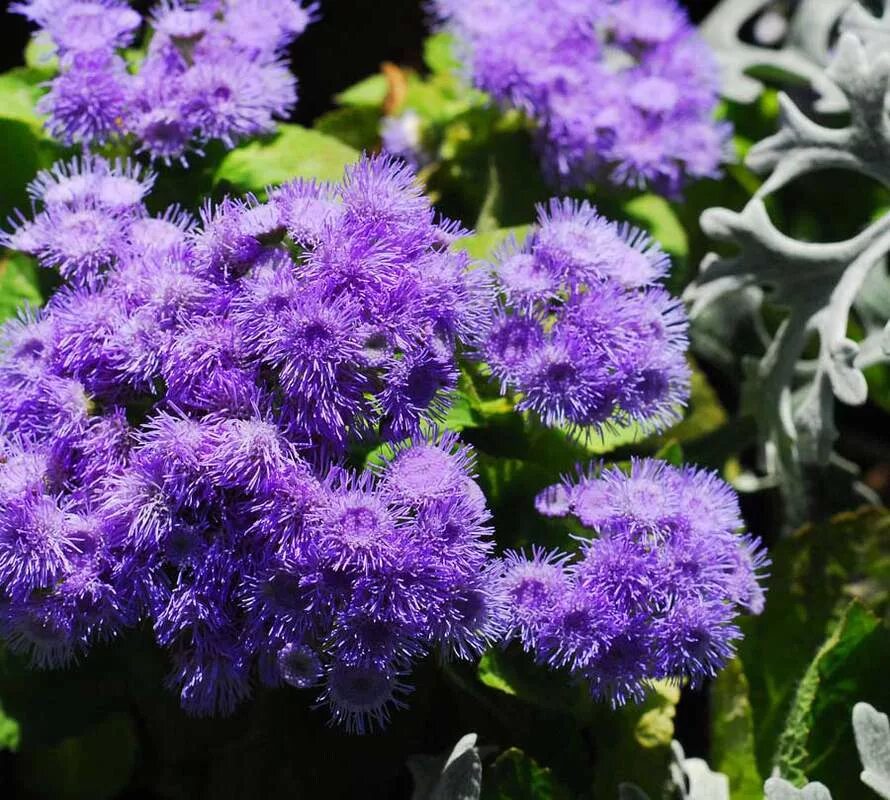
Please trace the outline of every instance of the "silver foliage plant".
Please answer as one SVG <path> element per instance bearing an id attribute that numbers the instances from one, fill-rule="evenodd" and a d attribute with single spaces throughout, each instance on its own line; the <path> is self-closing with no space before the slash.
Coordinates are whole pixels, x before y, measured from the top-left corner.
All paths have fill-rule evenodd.
<path id="1" fill-rule="evenodd" d="M 887 716 L 865 702 L 855 704 L 852 715 L 855 740 L 863 768 L 860 780 L 884 800 L 890 800 L 890 721 Z M 673 742 L 674 761 L 670 769 L 677 796 L 683 800 L 730 800 L 729 781 L 727 776 L 710 770 L 702 759 L 687 759 L 678 743 Z M 765 800 L 832 800 L 832 795 L 826 786 L 818 782 L 812 782 L 799 789 L 779 776 L 768 778 L 764 786 Z M 644 792 L 632 784 L 623 784 L 619 791 L 619 800 L 650 800 Z"/>
<path id="2" fill-rule="evenodd" d="M 727 97 L 750 101 L 760 88 L 744 71 L 757 64 L 771 64 L 809 78 L 821 98 L 816 108 L 849 111 L 849 124 L 840 128 L 823 126 L 808 116 L 784 92 L 779 95 L 782 114 L 781 130 L 751 148 L 745 164 L 768 177 L 741 212 L 716 207 L 703 212 L 701 226 L 712 239 L 735 246 L 735 255 L 726 258 L 709 253 L 687 295 L 694 319 L 719 307 L 727 299 L 754 312 L 757 320 L 764 299 L 788 311 L 774 336 L 760 323 L 766 353 L 747 370 L 745 397 L 757 421 L 767 474 L 789 492 L 791 518 L 803 516 L 800 500 L 804 466 L 830 462 L 837 433 L 833 420 L 835 398 L 850 405 L 863 404 L 868 396 L 864 368 L 890 359 L 890 294 L 887 290 L 885 259 L 890 250 L 890 212 L 883 215 L 850 240 L 827 243 L 800 242 L 778 231 L 767 213 L 764 199 L 800 176 L 828 168 L 840 168 L 867 175 L 890 188 L 890 7 L 878 18 L 858 4 L 828 0 L 803 1 L 791 21 L 786 46 L 774 52 L 739 42 L 737 28 L 748 15 L 768 5 L 760 0 L 728 0 L 719 6 L 705 27 L 723 62 Z M 818 65 L 828 57 L 828 31 L 840 14 L 840 35 L 825 69 Z M 867 335 L 858 343 L 847 336 L 851 313 Z M 818 337 L 818 356 L 804 360 L 803 352 L 814 336 Z M 830 191 L 823 200 L 832 203 Z"/>
<path id="3" fill-rule="evenodd" d="M 772 0 L 722 0 L 699 28 L 714 51 L 722 72 L 722 95 L 728 99 L 745 104 L 755 102 L 765 86 L 750 72 L 768 70 L 771 74 L 784 76 L 793 80 L 810 83 L 819 96 L 816 108 L 819 112 L 832 113 L 847 110 L 846 99 L 842 91 L 823 72 L 830 59 L 830 34 L 839 19 L 854 0 L 800 0 L 795 11 L 787 20 L 780 47 L 767 47 L 743 41 L 739 33 L 748 21 L 758 15 L 779 15 L 786 11 L 787 1 L 783 3 Z"/>

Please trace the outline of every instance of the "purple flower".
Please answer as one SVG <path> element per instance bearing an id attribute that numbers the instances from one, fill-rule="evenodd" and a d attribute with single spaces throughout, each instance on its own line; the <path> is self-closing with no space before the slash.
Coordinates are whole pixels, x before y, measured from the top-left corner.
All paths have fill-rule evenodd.
<path id="1" fill-rule="evenodd" d="M 147 18 L 153 30 L 137 72 L 129 72 L 120 54 L 131 44 L 142 21 L 139 14 L 120 0 L 86 0 L 74 3 L 51 0 L 31 0 L 12 7 L 42 27 L 60 54 L 60 74 L 51 81 L 49 93 L 40 101 L 39 110 L 48 116 L 47 129 L 64 143 L 100 143 L 119 135 L 135 135 L 137 149 L 165 163 L 184 161 L 188 151 L 199 151 L 202 143 L 217 139 L 232 148 L 240 139 L 273 131 L 275 118 L 287 117 L 296 102 L 296 83 L 282 59 L 287 47 L 316 17 L 317 5 L 303 6 L 294 0 L 242 0 L 220 10 L 205 4 L 191 5 L 175 0 L 163 0 Z"/>
<path id="2" fill-rule="evenodd" d="M 46 667 L 64 663 L 125 627 L 147 621 L 174 663 L 169 682 L 190 714 L 228 713 L 249 695 L 252 682 L 317 688 L 335 720 L 354 730 L 370 729 L 400 703 L 412 664 L 430 652 L 469 659 L 500 638 L 506 626 L 506 608 L 485 500 L 473 477 L 473 454 L 453 436 L 430 433 L 457 380 L 457 355 L 482 336 L 491 295 L 490 279 L 445 245 L 460 232 L 453 223 L 438 223 L 409 171 L 388 159 L 365 159 L 337 186 L 295 183 L 274 192 L 265 204 L 252 197 L 206 205 L 199 224 L 176 207 L 150 218 L 143 202 L 152 178 L 134 167 L 90 157 L 55 166 L 31 183 L 37 216 L 8 237 L 11 244 L 29 239 L 42 262 L 56 265 L 75 283 L 56 291 L 43 311 L 6 324 L 0 337 L 0 598 L 0 629 L 10 645 Z M 391 441 L 375 469 L 357 472 L 344 466 L 344 456 L 366 435 Z"/>
<path id="3" fill-rule="evenodd" d="M 407 168 L 387 158 L 364 158 L 337 186 L 298 182 L 271 192 L 267 203 L 252 197 L 206 205 L 199 223 L 175 207 L 151 218 L 143 201 L 153 179 L 132 165 L 90 157 L 55 166 L 31 183 L 36 215 L 6 237 L 70 278 L 39 314 L 27 312 L 2 327 L 0 345 L 0 634 L 40 667 L 64 664 L 127 627 L 146 623 L 173 660 L 169 682 L 190 714 L 226 714 L 249 696 L 252 684 L 314 688 L 335 721 L 358 733 L 379 726 L 403 703 L 412 666 L 427 655 L 468 659 L 513 635 L 541 661 L 585 678 L 594 693 L 617 702 L 641 696 L 646 679 L 709 676 L 731 652 L 738 610 L 762 608 L 760 574 L 767 562 L 756 540 L 741 535 L 734 494 L 713 474 L 647 462 L 633 463 L 630 473 L 595 470 L 543 494 L 537 506 L 554 516 L 572 513 L 597 533 L 574 558 L 553 551 L 495 558 L 490 513 L 475 476 L 475 453 L 454 434 L 434 431 L 458 382 L 458 357 L 483 347 L 496 377 L 545 420 L 588 426 L 635 418 L 665 422 L 684 392 L 685 319 L 681 308 L 653 280 L 664 272 L 663 257 L 639 236 L 604 221 L 587 206 L 552 204 L 526 245 L 508 249 L 549 281 L 548 291 L 507 291 L 493 312 L 493 276 L 447 246 L 464 233 L 453 223 L 438 221 Z M 177 20 L 173 5 L 163 15 L 180 47 L 194 19 Z M 377 445 L 363 470 L 357 457 Z M 209 34 L 189 38 L 196 52 Z"/>
<path id="4" fill-rule="evenodd" d="M 510 633 L 540 661 L 568 670 L 587 682 L 593 695 L 617 705 L 644 697 L 650 679 L 690 679 L 694 684 L 715 674 L 731 656 L 741 634 L 735 620 L 742 611 L 760 612 L 763 602 L 762 577 L 768 561 L 757 539 L 739 532 L 742 524 L 735 495 L 716 475 L 687 467 L 679 468 L 652 459 L 633 460 L 629 471 L 593 468 L 575 480 L 550 489 L 547 494 L 556 498 L 556 512 L 574 514 L 592 533 L 589 539 L 581 538 L 581 552 L 573 559 L 565 554 L 534 551 L 531 560 L 519 554 L 507 554 L 504 579 L 513 623 Z"/>
<path id="5" fill-rule="evenodd" d="M 436 0 L 433 6 L 450 31 L 455 34 L 471 81 L 500 103 L 518 108 L 537 121 L 539 146 L 549 178 L 560 185 L 581 186 L 605 177 L 616 183 L 676 195 L 689 180 L 716 175 L 728 135 L 725 126 L 712 122 L 718 96 L 712 57 L 675 0 L 598 0 L 584 4 L 568 0 L 537 0 L 518 7 L 503 0 L 480 3 L 469 0 Z"/>
<path id="6" fill-rule="evenodd" d="M 52 82 L 49 92 L 39 100 L 36 110 L 49 116 L 47 126 L 50 133 L 66 144 L 96 142 L 101 143 L 120 132 L 127 105 L 128 93 L 126 68 L 124 62 L 116 56 L 105 51 L 76 52 L 63 61 L 61 73 Z"/>
<path id="7" fill-rule="evenodd" d="M 414 168 L 418 169 L 430 160 L 430 155 L 423 150 L 421 120 L 415 111 L 409 109 L 398 116 L 385 116 L 381 122 L 380 132 L 382 148 L 385 152 L 402 159 Z"/>
<path id="8" fill-rule="evenodd" d="M 502 391 L 522 392 L 517 408 L 532 411 L 548 425 L 599 431 L 611 425 L 635 421 L 644 426 L 661 430 L 677 420 L 689 390 L 689 372 L 685 359 L 687 321 L 681 305 L 655 282 L 667 273 L 668 258 L 640 231 L 605 220 L 590 204 L 554 200 L 538 209 L 538 224 L 522 247 L 511 241 L 496 254 L 494 274 L 500 284 L 502 300 L 484 343 L 483 354 Z"/>
<path id="9" fill-rule="evenodd" d="M 508 552 L 505 557 L 503 589 L 509 601 L 510 625 L 511 635 L 518 637 L 525 647 L 533 647 L 542 622 L 552 614 L 554 603 L 566 593 L 569 583 L 569 576 L 565 567 L 566 555 L 557 551 L 549 552 L 533 547 L 531 559 L 518 552 Z"/>

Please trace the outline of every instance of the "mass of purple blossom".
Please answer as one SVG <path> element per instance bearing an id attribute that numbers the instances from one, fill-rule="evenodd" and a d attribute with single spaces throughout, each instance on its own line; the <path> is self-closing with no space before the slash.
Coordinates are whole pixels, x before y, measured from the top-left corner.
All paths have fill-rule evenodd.
<path id="1" fill-rule="evenodd" d="M 473 83 L 500 103 L 520 109 L 537 122 L 539 145 L 547 173 L 557 185 L 576 186 L 606 178 L 617 183 L 675 195 L 688 180 L 717 174 L 729 130 L 713 120 L 718 96 L 717 69 L 712 56 L 676 0 L 535 0 L 519 3 L 508 0 L 433 0 L 433 10 L 454 34 Z"/>
<path id="2" fill-rule="evenodd" d="M 123 0 L 22 0 L 11 7 L 38 25 L 58 56 L 59 71 L 37 109 L 47 115 L 49 132 L 65 143 L 103 143 L 114 137 L 131 136 L 138 150 L 164 162 L 182 161 L 189 150 L 199 150 L 210 140 L 220 140 L 229 148 L 242 138 L 272 132 L 275 118 L 288 116 L 296 101 L 296 82 L 287 65 L 286 50 L 314 19 L 316 4 L 303 7 L 298 0 L 202 0 L 192 3 L 181 0 L 163 0 L 148 16 L 150 32 L 144 52 L 124 50 L 134 45 L 144 20 Z"/>
<path id="3" fill-rule="evenodd" d="M 645 234 L 632 227 L 618 225 L 598 215 L 590 204 L 555 200 L 538 210 L 538 222 L 521 246 L 511 239 L 497 252 L 494 272 L 500 292 L 498 308 L 484 347 L 484 358 L 505 391 L 519 391 L 518 409 L 535 411 L 546 424 L 589 430 L 634 423 L 661 430 L 676 420 L 689 392 L 689 370 L 686 360 L 688 322 L 682 304 L 657 283 L 666 274 L 670 261 Z"/>
<path id="4" fill-rule="evenodd" d="M 693 685 L 715 674 L 731 656 L 741 633 L 734 620 L 740 612 L 761 613 L 764 599 L 760 581 L 768 561 L 758 539 L 740 533 L 743 524 L 734 491 L 713 473 L 649 459 L 632 461 L 629 474 L 616 468 L 590 470 L 577 479 L 547 488 L 535 501 L 539 511 L 548 516 L 573 516 L 597 535 L 582 539 L 576 556 L 535 549 L 530 557 L 516 552 L 506 555 L 504 581 L 509 599 L 510 633 L 542 663 L 567 670 L 588 682 L 593 695 L 616 704 L 643 698 L 650 680 L 687 677 Z"/>
<path id="5" fill-rule="evenodd" d="M 335 721 L 359 733 L 382 724 L 407 695 L 412 664 L 428 654 L 466 659 L 515 636 L 544 662 L 583 674 L 597 693 L 618 702 L 639 696 L 647 678 L 709 675 L 731 654 L 739 609 L 758 610 L 760 554 L 743 535 L 733 493 L 714 476 L 640 461 L 629 478 L 614 470 L 553 491 L 539 506 L 548 513 L 573 513 L 599 533 L 574 566 L 562 555 L 496 556 L 485 496 L 474 480 L 474 452 L 451 433 L 437 433 L 457 383 L 460 357 L 484 356 L 499 380 L 523 393 L 519 402 L 549 422 L 599 426 L 618 415 L 665 424 L 686 389 L 684 315 L 655 282 L 667 263 L 640 235 L 609 224 L 588 207 L 554 201 L 523 248 L 514 247 L 493 275 L 450 245 L 466 232 L 436 216 L 407 166 L 385 157 L 362 158 L 337 185 L 298 180 L 269 190 L 265 203 L 251 197 L 206 204 L 198 220 L 176 207 L 151 217 L 144 203 L 155 176 L 134 164 L 87 157 L 57 164 L 30 183 L 35 214 L 17 219 L 2 243 L 59 272 L 64 282 L 41 311 L 28 311 L 0 331 L 0 631 L 10 647 L 43 668 L 64 665 L 135 624 L 148 626 L 173 663 L 169 681 L 192 714 L 228 713 L 259 684 L 312 689 Z"/>

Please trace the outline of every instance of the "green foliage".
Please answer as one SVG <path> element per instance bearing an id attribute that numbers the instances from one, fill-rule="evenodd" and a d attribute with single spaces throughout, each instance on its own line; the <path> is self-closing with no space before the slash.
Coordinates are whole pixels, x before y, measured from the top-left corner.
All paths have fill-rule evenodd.
<path id="1" fill-rule="evenodd" d="M 857 602 L 852 602 L 808 666 L 797 687 L 785 725 L 777 745 L 776 761 L 782 776 L 800 786 L 808 780 L 821 779 L 842 797 L 853 796 L 859 785 L 859 773 L 850 722 L 850 709 L 859 697 L 885 696 L 885 666 L 890 658 L 890 633 L 882 629 L 880 621 Z"/>
<path id="2" fill-rule="evenodd" d="M 15 751 L 18 749 L 20 740 L 20 728 L 17 721 L 5 713 L 0 704 L 0 751 L 8 750 Z"/>
<path id="3" fill-rule="evenodd" d="M 341 179 L 345 167 L 358 159 L 359 153 L 331 136 L 295 125 L 281 124 L 276 134 L 265 139 L 252 142 L 230 152 L 225 156 L 216 171 L 214 182 L 228 186 L 237 191 L 260 193 L 268 186 L 282 183 L 295 178 L 301 178 L 334 181 Z"/>
<path id="4" fill-rule="evenodd" d="M 484 654 L 478 665 L 478 678 L 486 686 L 517 698 L 526 703 L 584 719 L 590 715 L 593 705 L 587 689 L 580 682 L 572 680 L 566 673 L 554 672 L 534 663 L 532 659 L 517 646 L 512 646 L 506 650 L 493 649 Z"/>
<path id="5" fill-rule="evenodd" d="M 24 189 L 37 171 L 50 165 L 60 152 L 59 147 L 47 139 L 43 132 L 43 121 L 35 111 L 35 105 L 43 90 L 39 86 L 46 74 L 32 68 L 18 68 L 0 75 L 0 161 L 3 165 L 3 180 L 0 184 L 0 219 L 5 219 L 17 208 L 26 208 L 29 203 Z"/>
<path id="6" fill-rule="evenodd" d="M 756 762 L 752 714 L 748 683 L 740 660 L 734 659 L 717 677 L 711 688 L 711 763 L 714 769 L 727 775 L 730 782 L 731 796 L 741 798 L 757 798 L 761 790 L 763 779 Z"/>
<path id="7" fill-rule="evenodd" d="M 38 268 L 33 260 L 20 253 L 10 253 L 0 259 L 0 322 L 15 315 L 19 309 L 25 306 L 37 307 L 42 304 L 42 298 L 38 286 Z"/>
<path id="8" fill-rule="evenodd" d="M 742 621 L 745 637 L 738 649 L 742 675 L 735 664 L 714 686 L 714 765 L 730 775 L 739 798 L 755 797 L 756 776 L 767 777 L 776 765 L 793 781 L 820 780 L 837 788 L 841 797 L 855 797 L 859 779 L 848 713 L 858 698 L 880 705 L 886 694 L 883 666 L 890 657 L 890 636 L 879 618 L 886 612 L 890 586 L 890 513 L 868 508 L 859 512 L 839 515 L 823 525 L 806 527 L 773 548 L 767 607 L 762 616 Z M 752 764 L 750 747 L 752 732 L 756 765 Z"/>
<path id="9" fill-rule="evenodd" d="M 504 751 L 483 774 L 481 800 L 567 800 L 570 796 L 566 790 L 555 781 L 550 770 L 539 766 L 535 761 L 520 750 L 514 747 Z"/>

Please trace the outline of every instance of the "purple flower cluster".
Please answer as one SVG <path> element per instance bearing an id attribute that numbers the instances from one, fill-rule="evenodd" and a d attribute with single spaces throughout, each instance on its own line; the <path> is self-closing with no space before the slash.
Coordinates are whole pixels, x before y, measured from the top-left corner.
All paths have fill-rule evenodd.
<path id="1" fill-rule="evenodd" d="M 433 0 L 434 9 L 456 36 L 475 85 L 502 103 L 519 108 L 538 122 L 540 145 L 546 169 L 556 183 L 575 187 L 606 176 L 614 182 L 675 195 L 688 180 L 716 174 L 729 132 L 712 120 L 717 100 L 717 70 L 712 56 L 675 0 L 531 0 L 519 4 L 503 0 Z"/>
<path id="2" fill-rule="evenodd" d="M 40 667 L 62 666 L 131 625 L 147 624 L 172 660 L 171 682 L 188 712 L 228 713 L 259 684 L 313 688 L 336 722 L 360 732 L 382 725 L 406 697 L 412 664 L 429 653 L 467 659 L 514 635 L 544 662 L 582 675 L 615 703 L 640 696 L 648 678 L 710 675 L 732 650 L 738 609 L 758 610 L 762 602 L 757 572 L 765 562 L 754 541 L 738 534 L 739 513 L 732 492 L 713 475 L 646 462 L 550 489 L 538 504 L 548 514 L 575 514 L 599 533 L 574 564 L 558 553 L 495 558 L 486 500 L 473 478 L 473 453 L 452 435 L 434 432 L 456 387 L 460 355 L 482 353 L 501 382 L 522 392 L 518 405 L 553 423 L 601 426 L 617 419 L 666 424 L 686 394 L 685 316 L 657 283 L 668 262 L 641 234 L 605 221 L 588 206 L 554 201 L 523 248 L 511 243 L 502 252 L 495 280 L 450 245 L 465 232 L 436 216 L 407 166 L 388 157 L 362 158 L 337 185 L 298 180 L 269 190 L 267 202 L 250 197 L 204 205 L 199 221 L 174 206 L 152 217 L 144 204 L 155 176 L 132 164 L 85 156 L 41 172 L 28 188 L 36 214 L 19 218 L 0 243 L 30 253 L 65 280 L 41 312 L 27 312 L 0 328 L 0 636 Z M 356 469 L 356 453 L 380 443 L 367 467 Z"/>
<path id="3" fill-rule="evenodd" d="M 680 302 L 657 283 L 668 270 L 669 260 L 641 231 L 605 220 L 587 203 L 554 200 L 538 210 L 538 223 L 522 246 L 509 239 L 496 256 L 495 273 L 501 292 L 500 306 L 483 348 L 485 359 L 504 390 L 519 391 L 518 409 L 534 411 L 546 424 L 599 430 L 608 425 L 635 422 L 649 428 L 663 428 L 679 418 L 678 411 L 688 397 L 689 373 L 684 354 L 687 348 L 687 318 Z"/>
<path id="4" fill-rule="evenodd" d="M 44 667 L 67 663 L 94 643 L 144 619 L 174 660 L 172 679 L 186 708 L 196 713 L 229 712 L 256 681 L 319 687 L 335 718 L 356 729 L 381 721 L 402 692 L 411 661 L 434 649 L 468 658 L 498 635 L 499 606 L 490 595 L 491 543 L 485 499 L 471 477 L 472 455 L 452 439 L 420 431 L 443 410 L 456 379 L 455 352 L 482 332 L 492 301 L 485 273 L 467 271 L 467 257 L 446 247 L 457 233 L 453 225 L 438 223 L 407 169 L 386 159 L 365 159 L 349 169 L 339 186 L 299 181 L 271 190 L 268 202 L 229 200 L 205 207 L 200 224 L 175 208 L 152 218 L 142 202 L 152 178 L 132 166 L 89 158 L 58 165 L 29 186 L 39 213 L 7 236 L 9 245 L 29 252 L 69 280 L 42 311 L 6 324 L 0 337 L 0 628 L 10 645 Z M 397 442 L 376 472 L 355 472 L 345 466 L 346 447 L 366 434 Z"/>
<path id="5" fill-rule="evenodd" d="M 193 4 L 184 0 L 164 0 L 149 16 L 151 35 L 134 74 L 121 52 L 133 43 L 142 24 L 141 16 L 122 0 L 23 0 L 12 7 L 41 27 L 56 48 L 61 72 L 50 83 L 49 92 L 39 101 L 38 110 L 47 115 L 49 132 L 64 142 L 103 143 L 113 136 L 133 135 L 140 150 L 163 162 L 183 161 L 187 150 L 198 150 L 209 140 L 220 140 L 231 148 L 241 138 L 271 132 L 274 117 L 286 117 L 296 103 L 296 83 L 284 59 L 287 47 L 312 22 L 316 6 L 303 7 L 298 0 L 202 0 Z"/>
<path id="6" fill-rule="evenodd" d="M 582 540 L 578 556 L 533 549 L 531 557 L 518 553 L 507 554 L 504 582 L 508 602 L 510 634 L 542 663 L 567 670 L 588 682 L 593 695 L 618 704 L 642 698 L 651 679 L 690 680 L 693 685 L 715 674 L 731 656 L 741 633 L 733 620 L 741 612 L 760 613 L 764 600 L 760 580 L 768 562 L 758 539 L 740 533 L 742 522 L 734 492 L 713 473 L 649 459 L 633 461 L 628 474 L 616 468 L 594 470 L 578 479 L 548 488 L 536 500 L 537 509 L 548 516 L 574 515 L 597 536 Z"/>

